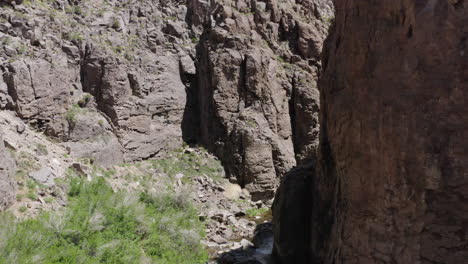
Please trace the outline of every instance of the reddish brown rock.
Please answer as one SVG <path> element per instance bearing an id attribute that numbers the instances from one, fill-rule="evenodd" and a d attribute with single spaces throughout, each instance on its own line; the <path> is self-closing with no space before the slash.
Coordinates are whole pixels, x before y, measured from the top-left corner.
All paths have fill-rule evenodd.
<path id="1" fill-rule="evenodd" d="M 318 117 L 319 95 L 316 82 L 322 44 L 328 28 L 326 18 L 331 10 L 329 0 L 310 0 L 297 3 L 274 1 L 237 1 L 221 0 L 213 2 L 209 7 L 195 0 L 191 4 L 193 25 L 204 24 L 204 32 L 201 37 L 197 55 L 198 79 L 195 85 L 190 88 L 188 101 L 192 108 L 188 112 L 194 113 L 196 117 L 187 119 L 199 121 L 192 123 L 193 129 L 187 128 L 186 140 L 205 145 L 222 160 L 229 177 L 250 191 L 254 200 L 272 198 L 281 177 L 298 163 L 314 157 L 318 142 Z M 206 8 L 210 8 L 209 16 L 202 16 L 206 13 Z"/>
<path id="2" fill-rule="evenodd" d="M 312 242 L 312 256 L 319 263 L 432 263 L 465 263 L 468 259 L 468 78 L 467 66 L 468 4 L 463 1 L 434 0 L 358 1 L 336 0 L 337 11 L 335 31 L 329 38 L 323 63 L 324 72 L 321 84 L 321 123 L 320 164 L 315 189 Z"/>

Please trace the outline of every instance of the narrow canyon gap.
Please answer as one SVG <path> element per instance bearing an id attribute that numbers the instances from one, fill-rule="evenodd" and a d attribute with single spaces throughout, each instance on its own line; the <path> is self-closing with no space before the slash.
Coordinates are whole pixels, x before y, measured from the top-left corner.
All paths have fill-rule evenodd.
<path id="1" fill-rule="evenodd" d="M 468 4 L 463 1 L 450 0 L 405 0 L 383 1 L 335 0 L 336 13 L 335 24 L 325 45 L 321 83 L 320 142 L 316 173 L 312 168 L 306 177 L 302 171 L 286 178 L 275 203 L 275 256 L 283 263 L 464 263 L 468 258 L 467 230 L 468 226 L 468 119 L 467 115 L 468 79 L 466 52 L 466 39 L 468 35 Z M 300 244 L 288 237 L 287 232 L 297 234 Z M 286 212 L 301 219 L 285 218 Z M 296 199 L 295 207 L 287 206 L 294 203 L 291 199 Z"/>

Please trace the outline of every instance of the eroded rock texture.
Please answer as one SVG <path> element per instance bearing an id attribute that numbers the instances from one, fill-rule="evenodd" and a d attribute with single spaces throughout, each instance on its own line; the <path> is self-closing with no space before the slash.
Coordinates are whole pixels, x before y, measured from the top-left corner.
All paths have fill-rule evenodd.
<path id="1" fill-rule="evenodd" d="M 198 78 L 195 85 L 191 87 L 190 110 L 198 118 L 186 134 L 186 140 L 201 143 L 221 158 L 229 176 L 251 191 L 254 199 L 270 198 L 278 186 L 279 178 L 296 165 L 296 159 L 301 163 L 314 157 L 318 138 L 318 117 L 319 95 L 316 82 L 320 65 L 319 60 L 323 43 L 328 27 L 327 22 L 332 11 L 330 1 L 301 1 L 297 3 L 281 1 L 229 1 L 225 0 L 203 5 L 203 1 L 192 1 L 192 22 L 204 25 L 204 30 L 197 51 L 197 71 Z"/>
<path id="2" fill-rule="evenodd" d="M 316 183 L 312 229 L 312 258 L 319 263 L 466 263 L 468 256 L 468 118 L 468 89 L 466 49 L 468 13 L 468 4 L 463 1 L 436 0 L 360 1 L 336 0 L 336 26 L 328 41 L 323 63 L 324 72 L 321 84 L 321 128 L 319 168 Z"/>
<path id="3" fill-rule="evenodd" d="M 14 161 L 6 149 L 4 145 L 3 138 L 0 130 L 0 211 L 1 211 L 7 208 L 11 205 L 15 198 L 15 193 L 16 183 L 14 179 L 15 163 Z"/>
<path id="4" fill-rule="evenodd" d="M 318 144 L 318 121 L 319 95 L 316 82 L 320 68 L 320 56 L 322 47 L 332 16 L 331 0 L 280 1 L 274 0 L 261 1 L 199 0 L 175 1 L 84 1 L 55 1 L 40 5 L 17 1 L 0 9 L 0 75 L 0 109 L 14 110 L 20 117 L 37 129 L 62 142 L 74 157 L 88 158 L 103 166 L 155 157 L 180 146 L 183 138 L 186 142 L 204 145 L 222 160 L 230 178 L 250 190 L 255 200 L 271 198 L 278 185 L 279 178 L 297 164 L 304 164 L 314 158 Z"/>
<path id="5" fill-rule="evenodd" d="M 37 129 L 62 142 L 74 157 L 88 158 L 103 166 L 155 157 L 180 146 L 183 138 L 188 142 L 202 144 L 222 160 L 230 177 L 251 191 L 255 199 L 271 198 L 278 185 L 279 178 L 296 165 L 314 158 L 318 143 L 318 119 L 319 95 L 316 82 L 319 70 L 321 49 L 332 15 L 331 0 L 281 1 L 214 0 L 126 1 L 81 0 L 77 1 L 52 1 L 40 6 L 27 2 L 0 1 L 0 43 L 0 109 L 14 110 L 20 117 Z"/>
<path id="6" fill-rule="evenodd" d="M 183 140 L 181 127 L 186 101 L 187 78 L 194 75 L 194 50 L 199 34 L 189 28 L 190 24 L 186 22 L 187 10 L 186 1 L 53 1 L 39 5 L 17 0 L 13 1 L 0 1 L 0 82 L 0 109 L 14 110 L 21 118 L 37 129 L 62 142 L 69 149 L 71 156 L 90 159 L 103 166 L 150 158 L 179 147 Z M 4 5 L 5 2 L 16 5 Z"/>

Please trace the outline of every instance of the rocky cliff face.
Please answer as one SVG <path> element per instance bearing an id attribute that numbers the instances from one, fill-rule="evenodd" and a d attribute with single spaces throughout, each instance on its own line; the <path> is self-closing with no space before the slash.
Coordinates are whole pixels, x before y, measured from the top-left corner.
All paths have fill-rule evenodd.
<path id="1" fill-rule="evenodd" d="M 201 143 L 219 156 L 223 162 L 228 175 L 250 191 L 255 199 L 270 198 L 278 186 L 279 178 L 296 165 L 296 160 L 301 163 L 314 157 L 318 140 L 318 119 L 319 97 L 316 81 L 320 65 L 319 58 L 332 10 L 331 3 L 327 1 L 301 1 L 297 3 L 271 0 L 269 1 L 217 1 L 208 7 L 209 11 L 202 14 L 195 7 L 194 18 L 205 26 L 197 50 L 197 78 L 190 94 L 191 110 L 197 117 L 193 125 L 195 129 L 189 129 L 187 140 Z"/>
<path id="2" fill-rule="evenodd" d="M 184 178 L 198 185 L 194 199 L 210 212 L 201 212 L 200 217 L 207 218 L 208 237 L 204 242 L 213 256 L 220 255 L 219 263 L 238 263 L 270 258 L 271 225 L 262 222 L 270 217 L 268 208 L 281 178 L 296 165 L 304 166 L 288 174 L 284 181 L 301 188 L 285 188 L 280 206 L 296 205 L 295 199 L 309 193 L 305 188 L 318 145 L 319 92 L 317 82 L 321 66 L 320 57 L 323 43 L 333 15 L 331 0 L 307 0 L 295 1 L 271 0 L 257 1 L 199 0 L 175 1 L 133 0 L 86 0 L 22 1 L 0 0 L 0 129 L 4 128 L 6 141 L 11 151 L 17 153 L 16 162 L 18 166 L 14 181 L 10 180 L 12 169 L 0 175 L 0 210 L 5 209 L 16 196 L 17 201 L 10 208 L 19 218 L 36 216 L 42 211 L 53 211 L 66 206 L 66 197 L 59 183 L 73 171 L 90 180 L 94 177 L 112 175 L 116 164 L 150 159 L 155 162 L 164 155 L 183 161 L 179 164 L 160 163 L 168 170 L 175 166 L 193 166 L 193 171 L 187 173 L 201 175 L 193 179 Z M 184 147 L 185 160 L 181 153 L 174 157 L 173 149 L 180 147 L 182 140 L 206 147 L 221 160 L 230 180 L 241 185 L 229 184 L 225 186 L 206 178 L 212 164 L 201 163 L 191 148 Z M 293 210 L 294 218 L 288 217 L 289 211 L 284 213 L 285 226 L 293 224 L 300 228 L 307 221 L 301 216 L 310 214 L 306 209 L 303 214 Z M 176 188 L 185 184 L 182 172 L 166 176 L 178 179 Z M 112 176 L 117 183 L 130 176 L 129 172 Z M 149 178 L 165 178 L 153 166 Z M 128 188 L 145 185 L 142 179 L 133 179 Z M 292 241 L 301 230 L 297 229 L 283 240 Z M 294 245 L 307 241 L 309 235 L 302 236 Z M 254 245 L 261 248 L 257 251 L 248 240 L 255 235 Z M 4 158 L 0 148 L 0 163 L 10 161 Z M 15 194 L 12 188 L 15 180 L 19 186 Z M 254 220 L 262 224 L 256 228 Z M 294 197 L 288 194 L 298 190 Z M 139 168 L 145 161 L 136 164 Z"/>
<path id="3" fill-rule="evenodd" d="M 320 67 L 320 55 L 323 43 L 332 15 L 331 3 L 327 0 L 313 0 L 293 2 L 275 1 L 199 1 L 59 1 L 3 1 L 0 13 L 0 75 L 0 108 L 14 111 L 35 128 L 62 142 L 73 157 L 91 158 L 96 164 L 108 166 L 116 163 L 152 158 L 179 146 L 182 141 L 204 145 L 221 159 L 230 178 L 250 190 L 254 199 L 271 198 L 278 185 L 279 178 L 296 165 L 314 158 L 318 142 L 318 119 L 319 97 L 316 81 Z"/>
<path id="4" fill-rule="evenodd" d="M 55 155 L 92 159 L 95 164 L 107 166 L 118 163 L 152 158 L 179 146 L 182 141 L 204 145 L 221 159 L 229 177 L 250 191 L 254 200 L 272 197 L 280 178 L 285 175 L 275 202 L 275 255 L 283 263 L 462 263 L 467 259 L 468 194 L 467 163 L 466 73 L 467 4 L 461 0 L 378 1 L 336 0 L 336 21 L 320 63 L 322 44 L 333 16 L 329 0 L 201 1 L 71 0 L 42 1 L 0 0 L 0 110 L 7 112 L 0 125 L 9 127 L 10 139 L 26 129 L 12 127 L 11 111 L 33 127 L 63 145 Z M 8 206 L 14 198 L 13 164 L 0 138 L 0 211 Z M 319 156 L 315 154 L 318 146 L 319 111 L 321 107 Z M 316 79 L 322 74 L 320 102 Z M 8 147 L 24 147 L 21 141 Z M 39 148 L 42 136 L 33 141 Z M 42 156 L 41 165 L 49 166 Z"/>
<path id="5" fill-rule="evenodd" d="M 189 25 L 184 21 L 187 15 L 187 5 L 174 1 L 163 2 L 143 1 L 78 1 L 22 2 L 16 1 L 16 5 L 4 4 L 0 11 L 0 39 L 2 46 L 0 53 L 0 105 L 1 109 L 13 110 L 37 129 L 63 142 L 72 156 L 91 158 L 99 165 L 110 165 L 122 162 L 149 158 L 179 146 L 182 141 L 181 123 L 186 102 L 186 85 L 182 77 L 186 74 L 194 74 L 192 55 L 195 44 L 196 34 L 189 29 Z"/>
<path id="6" fill-rule="evenodd" d="M 467 120 L 466 116 L 468 95 L 466 71 L 467 4 L 463 1 L 436 0 L 432 1 L 353 1 L 337 0 L 334 31 L 328 40 L 323 61 L 324 72 L 321 83 L 321 129 L 318 173 L 310 190 L 314 195 L 307 206 L 313 218 L 304 230 L 311 229 L 308 261 L 323 263 L 463 263 L 468 259 L 467 225 L 468 221 L 468 183 Z M 277 252 L 282 253 L 284 248 L 279 242 Z"/>

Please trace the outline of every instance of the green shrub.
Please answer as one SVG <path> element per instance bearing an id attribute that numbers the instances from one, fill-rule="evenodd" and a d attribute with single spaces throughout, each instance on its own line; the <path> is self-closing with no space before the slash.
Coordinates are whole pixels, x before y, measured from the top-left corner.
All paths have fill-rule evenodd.
<path id="1" fill-rule="evenodd" d="M 27 51 L 28 47 L 25 45 L 22 44 L 18 46 L 17 49 L 18 54 L 25 54 Z"/>
<path id="2" fill-rule="evenodd" d="M 207 253 L 199 242 L 204 230 L 203 224 L 198 220 L 197 211 L 189 199 L 180 193 L 167 192 L 156 194 L 142 193 L 114 192 L 102 176 L 91 182 L 74 178 L 69 191 L 69 205 L 61 212 L 42 212 L 37 218 L 16 222 L 13 217 L 5 213 L 0 214 L 0 263 L 42 263 L 46 264 L 59 263 L 149 263 L 172 264 L 190 264 L 205 263 L 208 259 Z"/>
<path id="3" fill-rule="evenodd" d="M 78 105 L 81 107 L 83 107 L 87 105 L 92 98 L 92 95 L 88 93 L 84 93 L 82 97 L 78 102 Z"/>
<path id="4" fill-rule="evenodd" d="M 48 155 L 48 150 L 46 145 L 38 143 L 37 145 L 36 143 L 36 149 L 39 155 Z"/>
<path id="5" fill-rule="evenodd" d="M 118 18 L 114 18 L 112 24 L 112 28 L 116 29 L 116 30 L 121 28 L 121 24 L 119 19 Z"/>
<path id="6" fill-rule="evenodd" d="M 174 152 L 172 156 L 166 159 L 162 159 L 152 160 L 153 169 L 154 168 L 167 174 L 172 177 L 179 173 L 181 173 L 188 177 L 184 178 L 184 180 L 188 180 L 188 178 L 196 176 L 200 176 L 204 175 L 217 180 L 221 180 L 223 177 L 224 170 L 219 160 L 213 158 L 208 155 L 206 151 L 202 150 L 201 152 L 186 152 L 182 149 Z"/>
<path id="7" fill-rule="evenodd" d="M 83 35 L 79 32 L 66 32 L 62 34 L 62 38 L 63 38 L 70 41 L 75 42 L 82 42 L 84 39 Z"/>
<path id="8" fill-rule="evenodd" d="M 16 196 L 16 200 L 19 201 L 21 201 L 22 200 L 24 196 L 21 194 L 17 194 Z"/>
<path id="9" fill-rule="evenodd" d="M 69 108 L 67 112 L 65 114 L 65 118 L 69 123 L 69 124 L 73 125 L 74 124 L 76 120 L 76 116 L 81 110 L 80 106 L 76 104 L 75 104 L 70 108 Z"/>
<path id="10" fill-rule="evenodd" d="M 8 45 L 12 43 L 12 38 L 8 36 L 4 37 L 2 40 L 2 44 L 4 45 Z"/>
<path id="11" fill-rule="evenodd" d="M 248 217 L 252 217 L 259 216 L 263 215 L 269 211 L 269 209 L 265 207 L 261 207 L 263 208 L 250 208 L 246 210 L 246 214 Z"/>
<path id="12" fill-rule="evenodd" d="M 30 191 L 29 193 L 28 191 L 27 197 L 32 200 L 34 201 L 38 199 L 37 195 L 34 191 Z"/>
<path id="13" fill-rule="evenodd" d="M 28 179 L 26 182 L 26 187 L 27 185 L 28 189 L 33 190 L 37 188 L 38 186 L 37 182 L 32 179 Z"/>
<path id="14" fill-rule="evenodd" d="M 84 12 L 82 8 L 81 7 L 77 5 L 78 6 L 71 6 L 67 8 L 66 8 L 65 12 L 68 14 L 74 14 L 80 16 L 84 16 Z"/>

